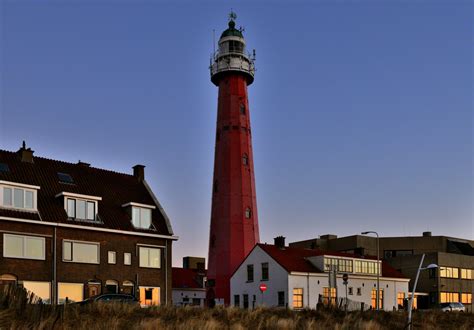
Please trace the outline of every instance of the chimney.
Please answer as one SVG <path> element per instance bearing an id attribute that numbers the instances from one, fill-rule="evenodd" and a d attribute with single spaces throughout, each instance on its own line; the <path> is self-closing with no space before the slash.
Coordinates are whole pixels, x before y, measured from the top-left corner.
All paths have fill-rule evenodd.
<path id="1" fill-rule="evenodd" d="M 426 231 L 422 233 L 422 236 L 425 237 L 431 237 L 432 235 L 433 234 L 429 231 Z"/>
<path id="2" fill-rule="evenodd" d="M 144 170 L 145 166 L 143 165 L 138 164 L 134 166 L 133 167 L 133 175 L 138 181 L 142 181 L 145 179 L 145 175 Z"/>
<path id="3" fill-rule="evenodd" d="M 279 236 L 274 238 L 274 245 L 279 248 L 282 249 L 286 248 L 285 247 L 285 237 L 281 236 Z"/>
<path id="4" fill-rule="evenodd" d="M 90 163 L 82 162 L 80 159 L 77 164 L 77 165 L 85 167 L 90 167 Z"/>
<path id="5" fill-rule="evenodd" d="M 20 159 L 22 162 L 33 163 L 33 155 L 34 151 L 30 148 L 26 148 L 26 144 L 25 141 L 23 141 L 22 146 L 17 152 L 17 153 L 20 158 Z"/>

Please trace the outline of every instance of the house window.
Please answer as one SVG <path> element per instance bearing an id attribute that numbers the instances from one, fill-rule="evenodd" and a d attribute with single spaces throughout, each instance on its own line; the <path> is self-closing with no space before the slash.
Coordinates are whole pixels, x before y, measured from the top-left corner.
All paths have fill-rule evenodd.
<path id="1" fill-rule="evenodd" d="M 118 282 L 114 280 L 107 280 L 105 284 L 105 293 L 109 293 L 114 294 L 118 293 Z"/>
<path id="2" fill-rule="evenodd" d="M 157 248 L 139 246 L 139 265 L 140 267 L 151 268 L 161 268 L 161 249 Z"/>
<path id="3" fill-rule="evenodd" d="M 147 306 L 160 305 L 160 288 L 158 287 L 148 287 L 140 286 L 139 289 L 139 295 L 140 305 L 143 306 Z"/>
<path id="4" fill-rule="evenodd" d="M 441 292 L 440 295 L 440 303 L 455 302 L 459 302 L 459 293 L 455 292 Z"/>
<path id="5" fill-rule="evenodd" d="M 459 268 L 449 267 L 439 267 L 439 271 L 440 277 L 447 278 L 459 278 Z"/>
<path id="6" fill-rule="evenodd" d="M 267 263 L 263 263 L 261 264 L 262 270 L 261 268 L 262 272 L 262 278 L 260 279 L 264 280 L 268 280 L 269 278 L 269 264 Z"/>
<path id="7" fill-rule="evenodd" d="M 332 304 L 330 305 L 336 305 L 336 300 L 337 292 L 336 288 L 323 287 L 323 303 L 326 305 Z"/>
<path id="8" fill-rule="evenodd" d="M 20 209 L 31 210 L 36 210 L 36 190 L 28 189 L 6 186 L 1 189 L 0 193 L 4 196 L 0 199 L 2 202 L 2 206 Z"/>
<path id="9" fill-rule="evenodd" d="M 377 290 L 376 289 L 372 289 L 371 294 L 371 305 L 373 309 L 376 309 L 376 294 Z M 383 309 L 383 289 L 380 289 L 379 292 L 379 309 Z"/>
<path id="10" fill-rule="evenodd" d="M 151 209 L 147 208 L 136 207 L 132 207 L 132 223 L 134 227 L 144 229 L 150 229 L 151 225 Z"/>
<path id="11" fill-rule="evenodd" d="M 51 290 L 51 283 L 49 282 L 31 281 L 23 281 L 23 287 L 27 290 L 31 292 L 36 296 L 40 298 L 42 303 L 49 304 L 51 303 L 51 298 L 50 294 Z"/>
<path id="12" fill-rule="evenodd" d="M 83 294 L 84 288 L 82 283 L 58 283 L 58 303 L 60 304 L 76 302 L 84 300 L 83 299 Z"/>
<path id="13" fill-rule="evenodd" d="M 280 307 L 285 306 L 285 292 L 283 291 L 279 291 L 278 294 L 278 306 Z"/>
<path id="14" fill-rule="evenodd" d="M 472 302 L 472 293 L 461 293 L 461 302 L 464 304 L 471 304 Z"/>
<path id="15" fill-rule="evenodd" d="M 405 294 L 404 292 L 398 292 L 397 295 L 397 301 L 398 309 L 403 309 L 404 304 Z"/>
<path id="16" fill-rule="evenodd" d="M 245 213 L 245 218 L 250 219 L 252 214 L 251 210 L 250 208 L 246 208 Z"/>
<path id="17" fill-rule="evenodd" d="M 248 294 L 243 294 L 243 307 L 244 309 L 248 309 L 249 305 L 249 298 Z"/>
<path id="18" fill-rule="evenodd" d="M 87 200 L 67 198 L 67 212 L 68 218 L 74 219 L 85 220 L 89 220 L 93 221 L 96 220 L 96 202 Z"/>
<path id="19" fill-rule="evenodd" d="M 116 252 L 114 251 L 108 251 L 108 263 L 111 264 L 116 264 Z"/>
<path id="20" fill-rule="evenodd" d="M 349 295 L 353 295 L 353 287 L 349 287 L 348 289 L 348 293 Z"/>
<path id="21" fill-rule="evenodd" d="M 297 309 L 298 308 L 303 308 L 303 288 L 294 288 L 293 291 L 293 308 Z"/>
<path id="22" fill-rule="evenodd" d="M 359 288 L 361 287 L 357 288 L 357 295 L 360 296 L 361 294 L 361 288 Z"/>
<path id="23" fill-rule="evenodd" d="M 124 265 L 131 265 L 131 253 L 124 253 Z"/>
<path id="24" fill-rule="evenodd" d="M 461 279 L 473 279 L 472 274 L 472 269 L 461 269 Z"/>
<path id="25" fill-rule="evenodd" d="M 83 242 L 64 240 L 63 243 L 63 261 L 66 262 L 88 263 L 95 264 L 99 264 L 99 248 L 100 244 L 92 242 Z"/>
<path id="26" fill-rule="evenodd" d="M 253 282 L 254 278 L 254 268 L 252 263 L 251 265 L 247 265 L 247 282 Z"/>
<path id="27" fill-rule="evenodd" d="M 249 164 L 249 159 L 247 155 L 245 153 L 242 158 L 243 165 L 246 166 Z"/>
<path id="28" fill-rule="evenodd" d="M 45 260 L 45 238 L 41 237 L 28 236 L 8 234 L 3 234 L 3 257 L 14 258 L 30 259 L 41 260 Z"/>
<path id="29" fill-rule="evenodd" d="M 240 307 L 240 295 L 234 295 L 234 306 L 236 307 Z"/>

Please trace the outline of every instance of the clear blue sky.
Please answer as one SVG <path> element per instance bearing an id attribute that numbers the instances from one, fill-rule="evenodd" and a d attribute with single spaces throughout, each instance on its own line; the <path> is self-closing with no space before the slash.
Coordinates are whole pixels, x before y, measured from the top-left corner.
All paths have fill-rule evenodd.
<path id="1" fill-rule="evenodd" d="M 207 256 L 217 97 L 217 89 L 209 80 L 209 57 L 212 51 L 212 30 L 218 36 L 226 27 L 228 13 L 232 7 L 238 16 L 237 25 L 243 25 L 248 46 L 257 50 L 257 69 L 255 83 L 249 87 L 259 216 L 262 241 L 271 242 L 273 237 L 282 234 L 289 242 L 328 233 L 349 235 L 375 229 L 382 235 L 418 235 L 429 229 L 435 235 L 447 235 L 474 239 L 473 206 L 473 1 L 223 1 L 207 2 L 177 1 L 4 1 L 0 3 L 1 57 L 0 149 L 17 150 L 24 139 L 41 156 L 75 162 L 81 159 L 95 166 L 131 173 L 131 167 L 139 162 L 146 165 L 146 177 L 172 220 L 173 228 L 180 239 L 175 245 L 173 263 L 178 266 L 185 255 Z"/>

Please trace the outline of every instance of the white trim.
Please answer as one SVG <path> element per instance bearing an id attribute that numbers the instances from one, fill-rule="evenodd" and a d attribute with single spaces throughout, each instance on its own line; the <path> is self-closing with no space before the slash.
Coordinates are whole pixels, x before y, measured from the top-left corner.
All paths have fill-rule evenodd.
<path id="1" fill-rule="evenodd" d="M 13 186 L 26 188 L 39 190 L 40 188 L 40 186 L 24 184 L 20 183 L 7 181 L 1 180 L 0 179 L 0 184 L 8 185 Z"/>
<path id="2" fill-rule="evenodd" d="M 27 232 L 10 231 L 6 230 L 0 230 L 0 233 L 14 234 L 21 235 L 35 236 L 40 237 L 52 238 L 53 237 L 52 235 L 42 234 Z"/>
<path id="3" fill-rule="evenodd" d="M 102 199 L 102 197 L 87 195 L 73 193 L 67 192 L 61 192 L 57 194 L 56 193 L 55 198 L 63 196 L 84 199 L 88 199 L 97 201 L 101 201 Z"/>
<path id="4" fill-rule="evenodd" d="M 161 248 L 166 248 L 166 246 L 160 245 L 144 244 L 138 243 L 135 245 L 140 246 L 148 247 Z"/>
<path id="5" fill-rule="evenodd" d="M 309 276 L 326 278 L 327 280 L 328 274 L 329 273 L 319 273 L 291 271 L 287 274 L 291 275 L 300 276 Z M 373 276 L 369 275 L 365 276 L 360 274 L 356 275 L 354 275 L 350 273 L 348 273 L 349 277 L 349 281 L 352 278 L 356 279 L 360 279 L 375 280 L 377 279 L 376 275 Z M 405 278 L 400 278 L 386 277 L 380 276 L 380 280 L 392 280 L 402 282 L 409 282 L 410 280 L 411 279 Z M 338 274 L 337 273 L 337 278 L 342 278 L 342 273 Z"/>
<path id="6" fill-rule="evenodd" d="M 156 206 L 154 205 L 144 204 L 133 202 L 128 202 L 130 203 L 123 204 L 122 207 L 132 206 L 145 208 L 152 209 L 156 209 Z"/>
<path id="7" fill-rule="evenodd" d="M 177 240 L 178 238 L 178 236 L 173 236 L 174 232 L 173 232 L 170 220 L 166 213 L 155 194 L 152 190 L 151 188 L 146 181 L 146 180 L 141 181 L 149 193 L 156 205 L 157 205 L 160 212 L 163 216 L 165 220 L 166 225 L 169 233 L 174 237 L 176 237 Z"/>
<path id="8" fill-rule="evenodd" d="M 180 236 L 170 235 L 164 235 L 147 233 L 135 232 L 120 230 L 93 227 L 74 225 L 59 223 L 41 221 L 15 218 L 0 216 L 0 220 L 11 221 L 34 224 L 51 226 L 58 227 L 71 228 L 87 230 L 113 233 L 129 235 L 136 236 L 151 237 L 169 239 L 174 240 L 178 240 Z"/>

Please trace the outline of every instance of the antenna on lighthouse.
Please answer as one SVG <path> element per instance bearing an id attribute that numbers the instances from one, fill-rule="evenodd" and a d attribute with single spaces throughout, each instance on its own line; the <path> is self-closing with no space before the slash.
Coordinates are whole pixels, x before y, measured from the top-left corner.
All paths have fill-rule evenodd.
<path id="1" fill-rule="evenodd" d="M 216 47 L 215 46 L 215 29 L 213 29 L 213 56 L 215 56 Z"/>

